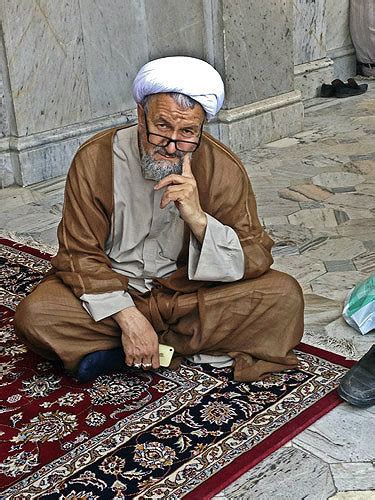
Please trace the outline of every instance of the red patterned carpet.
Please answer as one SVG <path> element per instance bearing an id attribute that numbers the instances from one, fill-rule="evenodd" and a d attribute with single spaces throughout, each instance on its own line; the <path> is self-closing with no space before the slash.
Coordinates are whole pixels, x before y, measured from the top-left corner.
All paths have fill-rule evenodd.
<path id="1" fill-rule="evenodd" d="M 12 319 L 16 305 L 40 279 L 49 266 L 49 255 L 4 239 L 0 243 L 0 259 L 2 271 L 1 299 L 1 357 L 0 380 L 2 397 L 0 427 L 0 482 L 2 498 L 95 499 L 150 498 L 209 498 L 285 443 L 340 402 L 335 390 L 340 379 L 351 363 L 331 353 L 304 345 L 297 350 L 301 365 L 298 369 L 274 375 L 260 382 L 238 383 L 233 381 L 230 369 L 213 369 L 185 363 L 176 373 L 166 369 L 153 373 L 135 370 L 98 377 L 93 383 L 81 384 L 64 375 L 61 368 L 29 352 L 15 337 L 12 326 Z"/>

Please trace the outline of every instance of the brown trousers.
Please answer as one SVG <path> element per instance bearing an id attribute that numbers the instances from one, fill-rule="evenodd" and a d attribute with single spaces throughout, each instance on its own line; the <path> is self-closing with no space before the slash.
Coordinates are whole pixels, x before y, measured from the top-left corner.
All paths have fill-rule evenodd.
<path id="1" fill-rule="evenodd" d="M 255 279 L 201 289 L 197 292 L 185 294 L 171 292 L 162 288 L 154 289 L 150 295 L 131 294 L 136 306 L 149 320 L 158 334 L 160 342 L 174 347 L 177 358 L 195 353 L 228 354 L 235 359 L 234 376 L 237 381 L 251 381 L 260 379 L 272 372 L 297 367 L 298 361 L 292 350 L 299 342 L 303 333 L 303 295 L 298 283 L 289 275 L 272 270 Z M 68 371 L 74 372 L 83 356 L 91 352 L 121 347 L 121 332 L 117 324 L 111 317 L 95 322 L 81 305 L 81 301 L 54 274 L 47 277 L 20 303 L 15 316 L 15 330 L 20 339 L 31 349 L 47 359 L 60 358 Z M 174 366 L 178 364 L 175 359 Z"/>

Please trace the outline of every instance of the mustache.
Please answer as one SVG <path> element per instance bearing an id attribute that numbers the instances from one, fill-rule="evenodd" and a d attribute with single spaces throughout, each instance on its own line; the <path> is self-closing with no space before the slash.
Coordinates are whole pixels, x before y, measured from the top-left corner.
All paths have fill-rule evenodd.
<path id="1" fill-rule="evenodd" d="M 162 146 L 155 146 L 154 152 L 162 154 L 164 156 L 171 158 L 177 158 L 181 159 L 184 157 L 185 153 L 182 152 L 177 150 L 173 154 L 169 154 L 166 150 L 166 148 Z"/>

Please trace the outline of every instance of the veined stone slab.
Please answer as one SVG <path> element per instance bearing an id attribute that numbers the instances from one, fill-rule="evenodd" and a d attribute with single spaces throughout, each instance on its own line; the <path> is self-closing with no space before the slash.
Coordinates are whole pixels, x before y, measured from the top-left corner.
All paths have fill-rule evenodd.
<path id="1" fill-rule="evenodd" d="M 375 450 L 373 443 L 374 418 L 373 414 L 364 409 L 353 407 L 346 403 L 343 403 L 332 411 L 325 415 L 292 440 L 292 444 L 303 450 L 311 453 L 328 463 L 371 462 L 375 457 Z"/>
<path id="2" fill-rule="evenodd" d="M 22 136 L 49 130 L 66 125 L 85 121 L 90 118 L 89 88 L 87 82 L 82 31 L 80 21 L 79 2 L 75 0 L 66 0 L 62 2 L 4 2 L 3 20 L 4 26 L 4 38 L 18 134 Z M 48 84 L 45 83 L 48 74 Z"/>
<path id="3" fill-rule="evenodd" d="M 361 193 L 373 196 L 375 196 L 375 179 L 373 178 L 367 177 L 364 183 L 363 183 L 358 186 L 356 186 L 356 191 Z M 375 167 L 374 165 L 374 169 L 375 171 Z"/>
<path id="4" fill-rule="evenodd" d="M 303 105 L 301 99 L 301 95 L 299 91 L 293 91 L 286 94 L 268 98 L 263 101 L 233 109 L 225 110 L 220 111 L 218 115 L 218 138 L 235 152 L 239 152 L 256 147 L 260 144 L 280 139 L 288 136 L 301 130 L 303 123 Z"/>
<path id="5" fill-rule="evenodd" d="M 325 14 L 325 0 L 318 0 L 312 3 L 308 0 L 294 0 L 294 64 L 297 65 L 311 61 L 318 60 L 326 56 L 325 39 L 326 35 Z"/>
<path id="6" fill-rule="evenodd" d="M 289 215 L 288 219 L 290 224 L 294 224 L 298 225 L 301 224 L 309 228 L 316 228 L 333 227 L 337 226 L 337 221 L 335 215 L 335 210 L 331 208 L 318 208 L 314 209 L 305 209 Z"/>
<path id="7" fill-rule="evenodd" d="M 367 251 L 365 247 L 360 241 L 344 237 L 340 238 L 335 238 L 329 239 L 321 243 L 320 245 L 305 251 L 304 254 L 316 259 L 320 259 L 323 261 L 334 261 L 351 259 Z"/>
<path id="8" fill-rule="evenodd" d="M 334 49 L 339 47 L 343 47 L 351 45 L 351 40 L 349 30 L 349 0 L 341 0 L 338 2 L 335 0 L 326 0 L 326 20 L 327 26 L 326 37 L 327 49 Z"/>
<path id="9" fill-rule="evenodd" d="M 366 219 L 375 218 L 375 214 L 372 211 L 364 209 L 348 207 L 345 207 L 345 212 L 349 219 Z"/>
<path id="10" fill-rule="evenodd" d="M 348 325 L 342 317 L 339 317 L 331 323 L 325 326 L 325 330 L 328 336 L 337 340 L 343 339 L 351 341 L 355 348 L 357 352 L 355 358 L 360 359 L 372 346 L 375 342 L 375 332 L 368 333 L 364 335 L 357 331 L 353 328 Z"/>
<path id="11" fill-rule="evenodd" d="M 137 71 L 146 61 L 149 55 L 147 45 L 147 29 L 144 8 L 141 1 L 129 0 L 125 2 L 121 0 L 106 0 L 104 8 L 90 0 L 79 0 L 84 45 L 87 77 L 90 100 L 92 118 L 113 114 L 126 109 L 134 108 L 131 86 Z M 164 16 L 162 25 L 165 29 L 165 23 L 169 16 Z M 152 23 L 153 26 L 161 27 L 160 23 Z M 174 40 L 179 40 L 180 34 Z M 150 4 L 148 10 L 153 9 Z"/>
<path id="12" fill-rule="evenodd" d="M 353 260 L 353 262 L 357 270 L 370 274 L 375 272 L 375 252 L 369 252 L 365 254 L 357 257 Z"/>
<path id="13" fill-rule="evenodd" d="M 334 272 L 351 271 L 356 270 L 355 266 L 351 260 L 333 260 L 329 261 L 324 261 L 324 264 L 327 270 L 327 272 Z"/>
<path id="14" fill-rule="evenodd" d="M 345 236 L 351 237 L 358 240 L 365 241 L 370 239 L 375 240 L 375 219 L 371 218 L 373 219 L 350 220 L 337 227 L 337 231 L 340 235 Z"/>
<path id="15" fill-rule="evenodd" d="M 225 33 L 224 46 L 224 56 L 221 55 L 226 87 L 226 98 L 225 107 L 234 108 L 243 106 L 247 103 L 259 101 L 289 92 L 294 89 L 293 68 L 293 7 L 291 2 L 280 2 L 276 0 L 270 0 L 261 3 L 257 0 L 236 1 L 230 0 L 223 0 L 220 4 L 222 8 L 222 16 L 223 22 L 220 30 Z M 269 137 L 268 141 L 278 139 L 283 136 Z M 268 28 L 272 22 L 272 29 Z M 293 132 L 300 131 L 302 127 Z M 290 122 L 287 127 L 292 127 Z"/>
<path id="16" fill-rule="evenodd" d="M 343 301 L 345 298 L 349 290 L 354 287 L 357 283 L 366 278 L 367 275 L 358 271 L 348 271 L 344 272 L 333 272 L 327 273 L 313 280 L 310 284 L 313 292 L 318 295 L 336 300 Z"/>
<path id="17" fill-rule="evenodd" d="M 279 500 L 291 500 L 302 499 L 310 500 L 325 499 L 335 492 L 335 487 L 327 464 L 310 454 L 292 447 L 283 447 L 275 452 L 217 495 L 212 499 L 259 499 L 268 500 L 272 498 Z"/>
<path id="18" fill-rule="evenodd" d="M 272 225 L 283 225 L 288 224 L 288 220 L 286 216 L 273 216 L 269 217 L 263 217 L 262 219 L 265 226 L 268 227 Z"/>
<path id="19" fill-rule="evenodd" d="M 323 201 L 330 197 L 332 193 L 320 187 L 313 184 L 302 184 L 300 185 L 295 185 L 289 188 L 293 191 L 300 193 L 307 197 L 308 199 L 316 201 Z"/>
<path id="20" fill-rule="evenodd" d="M 330 466 L 333 478 L 336 486 L 339 491 L 356 490 L 373 490 L 375 495 L 375 463 L 363 462 L 365 463 L 342 463 L 332 464 Z"/>
<path id="21" fill-rule="evenodd" d="M 313 98 L 320 95 L 320 89 L 322 84 L 333 80 L 333 62 L 331 59 L 324 57 L 324 58 L 303 63 L 294 67 L 295 81 L 295 87 L 301 91 L 304 100 Z M 310 2 L 309 6 L 311 10 L 312 5 Z M 311 142 L 311 137 L 308 141 L 307 142 Z"/>
<path id="22" fill-rule="evenodd" d="M 329 197 L 326 201 L 327 205 L 338 205 L 343 208 L 348 207 L 367 209 L 375 208 L 375 196 L 371 196 L 355 192 L 357 193 L 346 193 L 334 194 Z"/>
<path id="23" fill-rule="evenodd" d="M 371 491 L 352 491 L 340 492 L 330 497 L 330 499 L 341 500 L 374 500 L 375 496 L 375 495 L 374 491 L 369 490 Z"/>
<path id="24" fill-rule="evenodd" d="M 263 217 L 278 217 L 283 215 L 287 216 L 294 213 L 298 211 L 299 209 L 298 203 L 289 202 L 284 202 L 280 199 L 277 199 L 273 202 L 269 202 L 264 204 L 260 201 L 257 202 L 259 215 Z"/>
<path id="25" fill-rule="evenodd" d="M 337 301 L 314 294 L 309 294 L 305 294 L 304 298 L 305 304 L 305 325 L 306 327 L 314 325 L 326 325 L 332 322 L 342 315 L 342 305 L 341 301 Z"/>
<path id="26" fill-rule="evenodd" d="M 274 260 L 273 268 L 292 275 L 300 283 L 308 283 L 314 279 L 326 273 L 325 267 L 323 263 L 317 260 L 302 255 L 288 256 L 283 256 L 276 256 Z"/>
<path id="27" fill-rule="evenodd" d="M 365 160 L 361 160 L 353 161 L 352 163 L 354 167 L 359 173 L 370 176 L 375 176 L 375 160 L 367 159 Z"/>
<path id="28" fill-rule="evenodd" d="M 38 193 L 35 193 L 28 189 L 23 188 L 14 186 L 10 186 L 6 189 L 0 189 L 0 201 L 2 209 L 6 211 L 26 204 L 40 200 L 43 196 Z"/>
<path id="29" fill-rule="evenodd" d="M 322 173 L 312 178 L 312 182 L 316 185 L 328 188 L 348 187 L 356 186 L 365 181 L 365 177 L 361 175 L 348 172 L 338 172 Z"/>
<path id="30" fill-rule="evenodd" d="M 293 137 L 288 137 L 279 140 L 267 143 L 267 147 L 272 148 L 288 148 L 295 145 L 299 143 L 298 139 L 292 138 Z"/>
<path id="31" fill-rule="evenodd" d="M 283 199 L 300 202 L 308 201 L 310 199 L 304 195 L 289 188 L 285 188 L 278 191 L 278 196 Z"/>

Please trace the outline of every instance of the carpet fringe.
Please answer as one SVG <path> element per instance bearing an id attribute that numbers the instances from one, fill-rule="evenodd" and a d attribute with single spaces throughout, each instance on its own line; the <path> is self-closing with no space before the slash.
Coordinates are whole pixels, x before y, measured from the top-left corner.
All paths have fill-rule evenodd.
<path id="1" fill-rule="evenodd" d="M 9 239 L 17 243 L 32 247 L 42 252 L 47 253 L 54 255 L 58 252 L 58 245 L 50 245 L 42 242 L 36 239 L 30 235 L 17 233 L 18 232 L 4 231 L 2 228 L 0 231 L 0 237 L 4 238 Z"/>
<path id="2" fill-rule="evenodd" d="M 305 330 L 304 335 L 302 341 L 306 343 L 315 347 L 321 348 L 342 356 L 346 358 L 346 359 L 357 360 L 361 357 L 357 350 L 353 341 L 346 339 L 337 339 L 329 336 L 323 333 L 321 333 L 311 330 Z"/>

